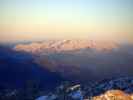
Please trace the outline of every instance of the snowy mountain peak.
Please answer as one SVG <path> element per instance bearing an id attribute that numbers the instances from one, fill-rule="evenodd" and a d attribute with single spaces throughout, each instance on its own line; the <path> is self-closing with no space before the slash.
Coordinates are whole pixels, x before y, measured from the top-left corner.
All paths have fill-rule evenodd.
<path id="1" fill-rule="evenodd" d="M 34 53 L 39 53 L 44 52 L 51 53 L 55 52 L 70 51 L 85 49 L 89 49 L 89 48 L 98 50 L 102 51 L 100 50 L 111 50 L 117 47 L 118 46 L 117 43 L 105 41 L 98 41 L 82 40 L 59 40 L 57 41 L 50 41 L 38 43 L 38 42 L 27 44 L 20 44 L 15 47 L 15 50 L 20 51 L 22 51 Z"/>

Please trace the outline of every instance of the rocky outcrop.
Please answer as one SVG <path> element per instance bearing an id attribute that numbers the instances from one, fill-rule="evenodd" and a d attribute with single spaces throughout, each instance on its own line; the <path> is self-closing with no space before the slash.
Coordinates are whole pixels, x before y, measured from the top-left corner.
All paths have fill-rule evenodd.
<path id="1" fill-rule="evenodd" d="M 93 99 L 91 100 L 133 100 L 133 95 L 132 94 L 128 94 L 120 90 L 112 90 L 108 91 L 103 94 L 99 96 L 93 97 Z"/>

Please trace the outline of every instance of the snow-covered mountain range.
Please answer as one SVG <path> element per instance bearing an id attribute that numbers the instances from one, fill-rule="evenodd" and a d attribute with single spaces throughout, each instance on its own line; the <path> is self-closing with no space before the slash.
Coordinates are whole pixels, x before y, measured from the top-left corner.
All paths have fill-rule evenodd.
<path id="1" fill-rule="evenodd" d="M 104 50 L 111 50 L 115 48 L 117 48 L 118 44 L 114 42 L 104 41 L 100 41 L 84 40 L 56 40 L 58 41 L 50 40 L 52 41 L 39 42 L 35 42 L 28 44 L 20 44 L 15 47 L 15 50 L 19 51 L 23 51 L 32 53 L 36 54 L 37 53 L 59 53 L 65 51 L 81 50 L 82 49 L 89 49 Z"/>

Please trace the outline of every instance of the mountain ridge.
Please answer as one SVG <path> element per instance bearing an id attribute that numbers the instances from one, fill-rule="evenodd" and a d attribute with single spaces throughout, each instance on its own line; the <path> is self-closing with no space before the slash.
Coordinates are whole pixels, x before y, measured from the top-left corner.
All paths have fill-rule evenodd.
<path id="1" fill-rule="evenodd" d="M 83 40 L 57 40 L 59 41 L 54 41 L 40 42 L 42 43 L 38 42 L 33 42 L 29 44 L 19 44 L 14 47 L 14 50 L 18 51 L 22 51 L 29 52 L 34 54 L 43 52 L 50 53 L 59 53 L 65 51 L 69 51 L 81 49 L 95 49 L 99 51 L 106 50 L 104 51 L 109 51 L 118 47 L 118 44 L 114 42 L 106 41 L 99 41 Z"/>

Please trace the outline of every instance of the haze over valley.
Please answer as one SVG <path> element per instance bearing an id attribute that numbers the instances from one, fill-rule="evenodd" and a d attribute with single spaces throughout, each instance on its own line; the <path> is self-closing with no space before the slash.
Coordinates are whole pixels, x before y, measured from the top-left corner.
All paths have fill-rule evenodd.
<path id="1" fill-rule="evenodd" d="M 60 73 L 61 75 L 68 78 L 69 79 L 80 81 L 87 81 L 85 82 L 100 80 L 104 78 L 118 77 L 123 76 L 131 76 L 132 74 L 132 68 L 133 62 L 132 64 L 133 55 L 132 51 L 133 45 L 129 44 L 121 44 L 116 42 L 106 41 L 99 41 L 87 40 L 83 39 L 85 40 L 60 40 L 52 41 L 52 40 L 44 42 L 35 42 L 27 44 L 20 44 L 16 45 L 13 49 L 17 51 L 25 52 L 32 55 L 34 59 L 34 62 L 51 71 Z"/>

